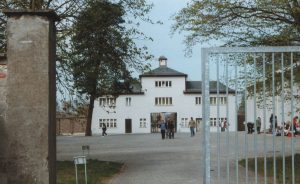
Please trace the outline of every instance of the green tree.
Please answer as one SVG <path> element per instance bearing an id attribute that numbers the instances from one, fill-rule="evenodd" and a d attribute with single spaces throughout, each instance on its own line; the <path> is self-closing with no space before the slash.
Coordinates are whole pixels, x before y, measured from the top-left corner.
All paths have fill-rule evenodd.
<path id="1" fill-rule="evenodd" d="M 290 45 L 299 44 L 300 40 L 300 2 L 293 0 L 279 0 L 267 1 L 263 0 L 251 1 L 234 0 L 230 1 L 208 0 L 200 0 L 202 1 L 191 0 L 193 1 L 174 16 L 175 23 L 172 27 L 173 31 L 187 31 L 188 34 L 185 41 L 188 46 L 192 46 L 197 43 L 220 39 L 228 45 L 233 46 L 266 45 Z"/>
<path id="2" fill-rule="evenodd" d="M 70 97 L 73 102 L 73 98 L 78 99 L 81 97 L 85 104 L 86 96 L 83 95 L 75 97 L 78 93 L 74 90 L 73 85 L 74 83 L 72 74 L 74 71 L 70 61 L 74 59 L 75 55 L 74 56 L 69 53 L 73 50 L 71 43 L 71 38 L 74 33 L 73 24 L 82 9 L 83 9 L 88 5 L 89 1 L 87 0 L 66 0 L 62 1 L 58 0 L 16 0 L 12 1 L 8 0 L 0 0 L 0 9 L 7 9 L 28 10 L 35 11 L 52 9 L 58 14 L 60 21 L 56 22 L 57 34 L 57 44 L 56 48 L 57 52 L 57 70 L 56 74 L 57 84 L 57 92 L 61 98 L 61 102 L 70 100 Z M 147 15 L 153 6 L 146 3 L 146 0 L 118 0 L 116 1 L 123 9 L 123 24 L 126 25 L 127 31 L 126 33 L 127 37 L 134 35 L 137 40 L 146 39 L 153 40 L 138 30 L 140 21 L 151 23 L 153 23 Z M 127 67 L 144 69 L 140 64 L 140 60 L 143 54 L 148 55 L 146 51 L 147 47 L 137 48 L 131 40 L 127 40 L 129 45 L 131 44 L 130 48 L 133 55 L 136 56 L 140 54 L 140 58 L 125 58 L 132 61 L 126 64 Z M 5 15 L 0 10 L 0 53 L 5 52 L 6 50 L 6 39 L 5 35 L 6 23 L 7 20 Z M 114 86 L 123 86 L 116 82 L 115 82 Z M 114 91 L 116 93 L 122 89 Z M 125 76 L 125 71 L 123 75 Z"/>
<path id="3" fill-rule="evenodd" d="M 148 56 L 147 52 L 142 48 L 137 47 L 133 40 L 133 36 L 136 35 L 131 29 L 126 28 L 125 21 L 125 9 L 122 3 L 112 3 L 106 0 L 101 1 L 95 0 L 89 0 L 87 6 L 81 11 L 74 24 L 74 34 L 71 40 L 72 46 L 72 52 L 69 54 L 73 57 L 69 62 L 71 67 L 74 84 L 74 88 L 76 88 L 78 93 L 85 95 L 89 98 L 89 105 L 86 132 L 86 136 L 91 136 L 91 122 L 95 99 L 104 95 L 111 95 L 116 96 L 122 92 L 131 90 L 125 84 L 132 80 L 131 75 L 130 76 L 132 68 L 141 71 L 145 69 L 145 65 L 143 63 Z"/>
<path id="4" fill-rule="evenodd" d="M 46 0 L 0 0 L 0 9 L 30 10 L 31 11 L 47 10 L 51 9 L 57 13 L 61 21 L 56 22 L 57 34 L 57 88 L 60 94 L 64 95 L 65 97 L 65 93 L 71 90 L 69 83 L 68 75 L 66 71 L 68 67 L 65 61 L 68 60 L 65 47 L 67 48 L 69 38 L 72 33 L 71 25 L 74 20 L 76 14 L 81 8 L 86 3 L 85 0 L 66 0 L 62 1 Z M 0 53 L 6 53 L 6 37 L 5 33 L 6 27 L 6 23 L 7 19 L 5 15 L 0 10 Z"/>
<path id="5" fill-rule="evenodd" d="M 300 2 L 293 0 L 275 0 L 271 1 L 261 0 L 252 1 L 234 0 L 227 1 L 213 0 L 192 0 L 187 6 L 180 11 L 173 17 L 175 21 L 172 27 L 172 32 L 186 32 L 185 42 L 187 46 L 187 50 L 191 53 L 193 46 L 199 43 L 214 41 L 220 41 L 225 46 L 287 46 L 300 45 Z M 230 61 L 237 62 L 238 65 L 243 67 L 245 63 L 249 66 L 247 72 L 244 72 L 245 78 L 249 80 L 248 85 L 253 85 L 253 75 L 254 69 L 258 72 L 257 91 L 261 90 L 262 84 L 262 57 L 257 58 L 257 65 L 253 67 L 253 57 L 242 56 L 243 59 L 238 58 Z M 272 78 L 272 68 L 271 55 L 267 55 L 266 58 L 266 82 L 267 90 L 271 96 Z M 275 78 L 276 94 L 280 94 L 281 90 L 281 73 L 275 72 Z M 285 81 L 290 80 L 290 66 L 287 59 L 290 56 L 284 55 L 285 61 Z M 300 66 L 295 64 L 294 69 L 295 82 L 300 82 L 300 77 L 299 72 L 295 72 L 299 70 Z M 275 71 L 281 70 L 280 62 L 276 62 Z M 253 88 L 249 88 L 249 95 L 253 95 Z M 297 59 L 299 55 L 294 54 Z M 286 87 L 290 87 L 288 82 Z"/>

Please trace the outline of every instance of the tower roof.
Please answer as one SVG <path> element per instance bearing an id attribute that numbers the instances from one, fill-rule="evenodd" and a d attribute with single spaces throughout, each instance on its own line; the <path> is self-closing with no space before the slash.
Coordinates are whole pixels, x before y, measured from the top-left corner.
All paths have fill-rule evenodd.
<path id="1" fill-rule="evenodd" d="M 145 73 L 139 76 L 142 77 L 165 77 L 174 76 L 172 77 L 177 76 L 182 76 L 187 77 L 187 74 L 182 73 L 170 68 L 166 66 L 161 66 L 155 69 Z"/>
<path id="2" fill-rule="evenodd" d="M 164 56 L 160 56 L 158 60 L 159 62 L 159 67 L 155 69 L 148 72 L 143 73 L 145 74 L 140 75 L 140 77 L 167 77 L 182 76 L 187 77 L 187 74 L 182 73 L 168 67 L 167 66 L 167 58 Z"/>

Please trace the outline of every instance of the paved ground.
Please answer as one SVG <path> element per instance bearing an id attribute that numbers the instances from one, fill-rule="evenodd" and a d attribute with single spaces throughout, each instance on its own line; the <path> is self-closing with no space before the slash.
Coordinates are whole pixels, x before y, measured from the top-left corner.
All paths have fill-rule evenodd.
<path id="1" fill-rule="evenodd" d="M 111 182 L 113 184 L 177 184 L 202 183 L 203 179 L 202 160 L 202 137 L 199 133 L 194 137 L 190 137 L 189 134 L 183 133 L 175 134 L 175 139 L 170 139 L 162 140 L 159 134 L 111 135 L 105 137 L 97 136 L 90 137 L 76 136 L 61 136 L 57 137 L 57 160 L 72 160 L 73 156 L 82 155 L 81 145 L 90 145 L 89 157 L 101 160 L 122 162 L 125 163 L 124 171 L 114 178 Z M 291 138 L 272 137 L 272 135 L 266 135 L 262 134 L 258 135 L 256 141 L 254 135 L 245 135 L 242 131 L 238 134 L 230 133 L 228 136 L 227 133 L 216 134 L 211 134 L 211 183 L 218 183 L 218 173 L 220 173 L 220 183 L 226 183 L 227 177 L 226 167 L 228 162 L 230 168 L 229 173 L 229 179 L 230 183 L 236 183 L 236 172 L 238 171 L 240 183 L 244 183 L 246 174 L 244 169 L 240 167 L 236 169 L 235 164 L 236 152 L 239 152 L 239 157 L 245 157 L 245 152 L 250 157 L 254 157 L 255 153 L 262 156 L 264 155 L 264 137 L 266 137 L 266 147 L 268 155 L 272 155 L 273 151 L 272 141 L 275 141 L 274 152 L 279 156 L 282 152 L 282 140 L 285 140 L 285 146 L 286 154 L 291 154 L 290 144 Z M 297 153 L 300 153 L 300 137 L 294 138 Z M 248 173 L 249 183 L 254 183 L 255 175 L 249 171 Z M 219 150 L 219 158 L 220 172 L 218 172 L 218 151 Z M 258 177 L 258 183 L 262 182 L 264 178 Z M 227 145 L 227 135 L 229 142 Z M 248 145 L 246 149 L 243 145 Z"/>

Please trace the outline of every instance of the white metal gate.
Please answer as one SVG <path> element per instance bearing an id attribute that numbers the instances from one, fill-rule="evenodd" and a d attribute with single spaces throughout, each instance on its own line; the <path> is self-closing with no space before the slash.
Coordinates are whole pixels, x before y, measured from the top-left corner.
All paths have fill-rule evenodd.
<path id="1" fill-rule="evenodd" d="M 295 155 L 300 152 L 299 144 L 300 140 L 298 136 L 294 137 L 295 132 L 293 125 L 294 117 L 298 115 L 300 106 L 299 99 L 300 84 L 299 81 L 295 82 L 295 75 L 300 62 L 300 47 L 238 47 L 228 48 L 224 47 L 214 48 L 203 48 L 201 52 L 202 56 L 202 101 L 203 126 L 202 130 L 203 140 L 202 144 L 203 150 L 203 183 L 207 184 L 212 183 L 290 183 L 294 184 L 300 182 L 295 180 L 295 171 L 300 169 L 300 160 L 295 160 Z M 211 120 L 214 115 L 217 120 L 217 133 L 211 133 Z M 227 121 L 227 128 L 222 132 L 220 118 L 225 114 Z M 210 87 L 212 79 L 216 81 L 216 91 L 212 94 Z M 238 121 L 238 113 L 243 110 L 245 118 L 244 122 Z M 258 117 L 261 117 L 261 133 L 257 132 L 258 122 Z M 226 86 L 226 93 L 220 93 L 220 87 Z M 218 99 L 215 106 L 211 105 L 212 98 Z M 253 125 L 254 133 L 246 131 L 249 128 Z M 227 98 L 226 103 L 220 103 L 220 99 Z M 277 171 L 279 164 L 282 165 L 282 171 Z M 230 96 L 229 91 L 234 89 L 234 94 Z M 252 162 L 254 170 L 249 169 Z M 245 129 L 244 131 L 238 131 L 241 127 Z M 287 160 L 287 156 L 291 157 L 291 161 Z M 240 165 L 242 159 L 244 166 Z M 235 127 L 233 130 L 228 127 Z M 272 119 L 269 114 L 273 114 Z M 267 160 L 271 159 L 271 163 Z M 290 128 L 287 125 L 289 122 Z"/>

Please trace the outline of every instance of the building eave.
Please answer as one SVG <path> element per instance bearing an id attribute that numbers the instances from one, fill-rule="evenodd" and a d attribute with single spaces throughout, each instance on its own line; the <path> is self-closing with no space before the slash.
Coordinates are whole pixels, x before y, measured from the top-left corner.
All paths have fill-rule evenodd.
<path id="1" fill-rule="evenodd" d="M 162 75 L 159 74 L 155 75 L 140 75 L 139 78 L 146 77 L 185 77 L 186 79 L 187 75 L 186 74 L 184 75 Z"/>
<path id="2" fill-rule="evenodd" d="M 125 95 L 143 95 L 146 93 L 142 92 L 132 92 L 128 93 L 123 93 L 118 96 Z"/>

